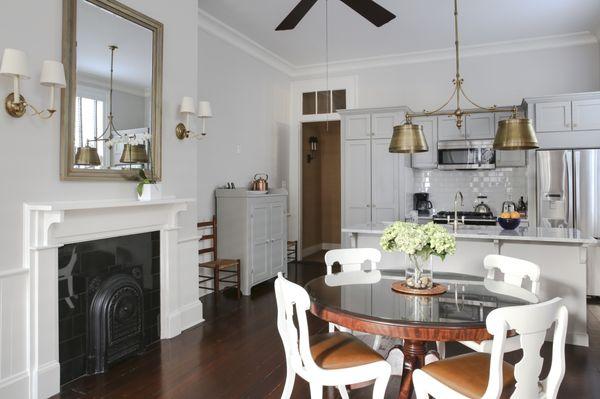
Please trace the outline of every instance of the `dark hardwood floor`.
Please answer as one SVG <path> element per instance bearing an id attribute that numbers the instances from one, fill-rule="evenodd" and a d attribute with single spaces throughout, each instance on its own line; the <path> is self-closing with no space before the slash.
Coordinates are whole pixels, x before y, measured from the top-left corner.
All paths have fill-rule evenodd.
<path id="1" fill-rule="evenodd" d="M 203 298 L 206 322 L 190 329 L 172 340 L 165 340 L 155 345 L 143 355 L 121 362 L 105 374 L 83 377 L 62 387 L 61 393 L 54 397 L 63 399 L 86 398 L 169 398 L 176 399 L 199 398 L 279 398 L 283 387 L 285 372 L 284 353 L 276 327 L 276 306 L 271 281 L 254 288 L 251 296 L 237 300 L 232 291 L 221 294 L 217 302 L 212 294 Z M 588 311 L 591 346 L 587 348 L 567 346 L 567 372 L 558 398 L 578 399 L 583 398 L 600 398 L 600 300 L 590 304 Z M 306 262 L 297 266 L 290 264 L 289 277 L 303 283 L 325 272 L 324 264 L 317 262 Z M 308 384 L 298 377 L 294 389 L 293 398 L 309 398 Z M 388 386 L 386 398 L 396 398 L 400 380 L 393 376 Z M 326 324 L 309 315 L 311 332 L 326 331 Z M 371 387 L 351 391 L 351 398 L 371 398 Z M 466 352 L 465 348 L 456 344 L 448 344 L 448 355 Z M 333 390 L 328 388 L 324 398 L 336 398 L 340 396 Z M 548 359 L 550 347 L 547 342 L 542 352 Z M 518 362 L 518 355 L 507 356 L 507 361 Z M 542 374 L 547 373 L 547 364 Z"/>

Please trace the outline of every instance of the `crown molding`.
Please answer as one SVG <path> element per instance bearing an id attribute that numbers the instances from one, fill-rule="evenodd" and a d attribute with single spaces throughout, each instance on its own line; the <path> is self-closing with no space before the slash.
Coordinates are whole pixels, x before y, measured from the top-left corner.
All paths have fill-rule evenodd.
<path id="1" fill-rule="evenodd" d="M 281 57 L 248 37 L 232 27 L 219 20 L 205 11 L 199 8 L 198 11 L 198 27 L 211 34 L 242 50 L 253 57 L 278 70 L 290 76 L 294 75 L 295 66 Z"/>
<path id="2" fill-rule="evenodd" d="M 325 74 L 326 69 L 325 63 L 305 65 L 295 65 L 209 14 L 203 10 L 198 9 L 199 28 L 231 44 L 261 61 L 293 78 Z M 595 34 L 587 31 L 573 33 L 497 42 L 477 45 L 461 46 L 461 58 L 465 58 L 532 51 L 547 49 L 585 45 L 598 44 L 600 40 Z M 455 48 L 447 48 L 413 52 L 329 62 L 329 73 L 336 73 L 349 72 L 363 69 L 387 67 L 410 64 L 439 61 L 454 59 L 455 55 Z"/>
<path id="3" fill-rule="evenodd" d="M 478 45 L 461 46 L 461 59 L 467 58 L 502 54 L 523 52 L 583 45 L 597 44 L 600 40 L 592 33 L 586 31 L 567 34 L 489 43 Z M 409 64 L 449 60 L 453 60 L 455 56 L 455 48 L 440 49 L 364 58 L 330 62 L 329 67 L 329 73 L 335 73 L 353 71 L 363 69 L 386 67 Z M 294 76 L 306 76 L 324 74 L 327 66 L 323 63 L 296 67 Z"/>

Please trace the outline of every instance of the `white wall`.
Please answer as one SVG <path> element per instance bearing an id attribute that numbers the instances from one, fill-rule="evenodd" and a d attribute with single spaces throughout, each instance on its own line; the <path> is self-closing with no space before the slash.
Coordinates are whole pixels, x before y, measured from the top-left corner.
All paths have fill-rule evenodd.
<path id="1" fill-rule="evenodd" d="M 290 78 L 284 74 L 200 28 L 198 35 L 198 66 L 199 70 L 198 87 L 199 98 L 211 101 L 214 117 L 207 121 L 207 137 L 197 143 L 198 149 L 198 215 L 208 220 L 214 212 L 214 189 L 232 181 L 239 187 L 248 185 L 256 172 L 268 173 L 270 187 L 281 187 L 282 179 L 288 179 L 289 105 Z M 196 127 L 201 126 L 197 120 Z"/>
<path id="2" fill-rule="evenodd" d="M 461 74 L 465 80 L 464 89 L 473 100 L 482 105 L 507 105 L 520 104 L 524 97 L 600 90 L 600 53 L 598 43 L 594 44 L 492 55 L 465 57 L 461 63 Z M 425 108 L 434 108 L 443 104 L 451 94 L 452 87 L 451 82 L 455 73 L 454 59 L 392 66 L 344 72 L 333 76 L 357 75 L 357 108 L 387 107 L 405 105 L 417 112 Z M 290 225 L 297 226 L 297 207 L 292 206 Z M 297 152 L 297 137 L 292 137 L 290 151 Z M 298 178 L 292 175 L 290 179 L 290 187 L 297 186 Z M 294 79 L 299 80 L 324 77 L 320 75 Z M 295 228 L 290 235 L 290 239 L 296 239 L 297 232 Z M 295 165 L 290 165 L 290 170 L 295 170 Z"/>
<path id="3" fill-rule="evenodd" d="M 0 231 L 0 279 L 9 279 L 0 288 L 7 286 L 13 281 L 21 281 L 21 292 L 26 292 L 27 279 L 7 276 L 11 271 L 22 267 L 22 202 L 40 201 L 112 198 L 135 198 L 133 182 L 62 182 L 59 178 L 59 117 L 43 120 L 27 116 L 20 119 L 12 119 L 1 109 L 0 114 L 0 132 L 3 150 L 0 162 L 2 194 L 0 198 L 0 220 L 2 224 Z M 197 0 L 180 0 L 175 8 L 170 2 L 158 0 L 121 0 L 126 4 L 160 21 L 165 25 L 163 99 L 163 190 L 166 195 L 193 198 L 197 193 L 196 146 L 177 141 L 173 128 L 179 120 L 178 107 L 182 95 L 196 95 L 197 79 Z M 46 59 L 61 59 L 62 0 L 24 0 L 19 2 L 3 2 L 0 30 L 0 49 L 12 47 L 24 50 L 29 56 L 31 79 L 23 83 L 23 92 L 27 99 L 35 105 L 44 105 L 48 100 L 48 90 L 38 84 L 42 61 Z M 28 373 L 22 360 L 27 357 L 19 339 L 27 340 L 21 329 L 24 321 L 20 319 L 10 320 L 8 315 L 0 315 L 0 352 L 2 356 L 0 367 L 0 397 L 20 398 L 21 386 Z M 180 220 L 182 238 L 195 235 L 196 210 L 193 206 Z M 181 295 L 191 301 L 197 299 L 197 287 L 195 281 L 187 276 L 181 280 L 186 284 Z M 186 253 L 180 257 L 189 263 L 180 265 L 182 270 L 194 270 L 197 257 L 193 256 L 193 246 L 186 245 Z M 27 304 L 16 297 L 10 305 L 15 314 L 26 314 Z M 12 87 L 9 79 L 0 78 L 0 93 L 8 93 Z"/>

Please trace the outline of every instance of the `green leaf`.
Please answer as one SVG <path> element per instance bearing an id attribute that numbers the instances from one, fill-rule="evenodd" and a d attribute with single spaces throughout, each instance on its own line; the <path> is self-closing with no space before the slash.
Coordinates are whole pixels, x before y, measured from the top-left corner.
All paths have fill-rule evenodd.
<path id="1" fill-rule="evenodd" d="M 145 173 L 144 169 L 140 169 L 139 172 L 139 176 L 142 181 L 148 180 L 148 179 Z"/>
<path id="2" fill-rule="evenodd" d="M 144 184 L 146 184 L 142 181 L 143 182 L 138 183 L 136 187 L 136 189 L 138 196 L 141 196 L 143 192 Z"/>

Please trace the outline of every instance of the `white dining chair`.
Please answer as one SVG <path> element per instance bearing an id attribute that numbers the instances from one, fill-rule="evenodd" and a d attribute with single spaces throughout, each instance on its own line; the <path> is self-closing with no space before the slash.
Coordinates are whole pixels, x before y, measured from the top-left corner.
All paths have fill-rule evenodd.
<path id="1" fill-rule="evenodd" d="M 307 292 L 301 287 L 285 279 L 279 272 L 275 284 L 275 290 L 277 306 L 277 327 L 283 343 L 286 359 L 287 375 L 281 399 L 290 399 L 296 375 L 298 375 L 310 384 L 311 399 L 322 399 L 324 385 L 338 388 L 343 399 L 349 399 L 345 386 L 375 380 L 373 391 L 373 399 L 383 399 L 392 368 L 381 356 L 367 345 L 349 333 L 339 332 L 320 334 L 309 337 L 306 314 L 310 306 L 310 300 Z M 297 328 L 294 322 L 294 314 L 297 322 Z"/>
<path id="2" fill-rule="evenodd" d="M 524 284 L 528 278 L 530 282 L 529 290 L 533 293 L 536 298 L 539 293 L 540 267 L 536 264 L 525 260 L 501 255 L 487 255 L 484 259 L 484 267 L 487 271 L 486 279 L 495 280 L 497 272 L 503 273 L 503 282 L 519 288 L 524 288 Z M 479 342 L 471 341 L 458 341 L 462 344 L 477 352 L 487 353 L 491 353 L 492 343 L 491 339 Z M 520 346 L 518 337 L 511 337 L 507 339 L 505 346 L 505 352 L 511 352 L 519 349 Z M 445 358 L 445 342 L 437 342 L 437 348 L 441 359 Z"/>
<path id="3" fill-rule="evenodd" d="M 439 399 L 466 399 L 471 398 L 494 399 L 502 398 L 521 399 L 556 399 L 565 371 L 565 344 L 568 319 L 568 313 L 560 297 L 538 304 L 501 308 L 491 311 L 486 320 L 486 326 L 489 333 L 493 335 L 493 341 L 491 354 L 477 352 L 453 357 L 432 363 L 413 373 L 413 381 L 417 399 L 429 399 L 430 395 Z M 507 333 L 514 329 L 518 335 L 520 347 L 523 351 L 523 357 L 514 367 L 503 360 Z M 539 381 L 543 363 L 540 352 L 548 330 L 554 325 L 551 366 L 547 379 Z"/>
<path id="4" fill-rule="evenodd" d="M 370 267 L 370 271 L 377 271 L 377 265 L 381 260 L 381 252 L 373 248 L 349 248 L 345 249 L 337 249 L 326 252 L 325 257 L 325 261 L 327 270 L 327 274 L 326 278 L 333 276 L 333 264 L 338 263 L 341 267 L 341 273 L 345 274 L 349 276 L 348 280 L 355 283 L 371 283 L 372 274 L 366 272 L 363 268 L 363 264 L 369 263 Z M 350 330 L 342 326 L 337 325 L 333 323 L 329 323 L 329 333 L 337 329 L 344 332 L 350 332 Z M 376 336 L 372 348 L 378 349 L 381 342 L 381 336 Z M 379 273 L 377 277 L 382 277 Z"/>

